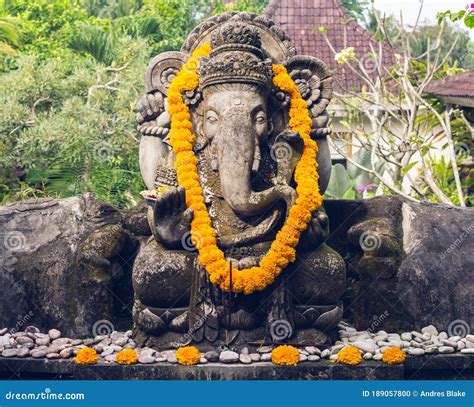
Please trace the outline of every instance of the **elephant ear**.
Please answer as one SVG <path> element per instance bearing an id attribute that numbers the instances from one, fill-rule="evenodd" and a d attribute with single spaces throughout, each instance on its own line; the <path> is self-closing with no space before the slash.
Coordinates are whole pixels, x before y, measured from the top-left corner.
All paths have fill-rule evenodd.
<path id="1" fill-rule="evenodd" d="M 166 96 L 168 95 L 168 89 L 172 79 L 175 77 L 185 62 L 188 56 L 186 53 L 177 51 L 170 51 L 161 53 L 152 59 L 146 70 L 145 79 L 146 92 L 159 91 Z"/>
<path id="2" fill-rule="evenodd" d="M 325 137 L 330 131 L 328 127 L 329 123 L 329 118 L 327 114 L 326 109 L 332 97 L 332 72 L 329 67 L 320 60 L 311 56 L 297 55 L 287 60 L 284 64 L 289 74 L 298 86 L 301 94 L 307 103 L 313 120 L 313 125 L 312 136 L 315 138 Z"/>

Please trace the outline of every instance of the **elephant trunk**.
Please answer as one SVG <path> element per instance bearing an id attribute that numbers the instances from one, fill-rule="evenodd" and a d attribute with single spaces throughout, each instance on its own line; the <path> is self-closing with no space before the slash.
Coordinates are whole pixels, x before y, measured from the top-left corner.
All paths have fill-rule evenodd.
<path id="1" fill-rule="evenodd" d="M 272 204 L 281 198 L 285 199 L 279 191 L 273 187 L 261 192 L 254 192 L 251 187 L 251 178 L 252 170 L 256 168 L 260 159 L 260 154 L 257 137 L 252 127 L 245 122 L 249 119 L 230 116 L 222 124 L 220 130 L 212 142 L 215 144 L 218 168 L 223 196 L 225 200 L 234 211 L 240 215 L 251 216 L 260 214 L 267 210 Z"/>

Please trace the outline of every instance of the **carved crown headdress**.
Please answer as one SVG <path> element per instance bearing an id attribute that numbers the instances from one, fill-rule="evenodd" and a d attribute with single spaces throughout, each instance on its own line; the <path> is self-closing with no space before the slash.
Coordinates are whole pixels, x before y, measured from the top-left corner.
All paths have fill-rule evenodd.
<path id="1" fill-rule="evenodd" d="M 271 87 L 272 73 L 272 62 L 265 54 L 261 47 L 261 40 L 260 35 L 256 27 L 250 25 L 239 21 L 230 21 L 218 27 L 212 34 L 211 39 L 211 44 L 212 50 L 208 58 L 201 59 L 198 71 L 200 79 L 200 84 L 202 88 L 212 85 L 223 83 L 244 82 L 257 84 L 267 88 Z"/>

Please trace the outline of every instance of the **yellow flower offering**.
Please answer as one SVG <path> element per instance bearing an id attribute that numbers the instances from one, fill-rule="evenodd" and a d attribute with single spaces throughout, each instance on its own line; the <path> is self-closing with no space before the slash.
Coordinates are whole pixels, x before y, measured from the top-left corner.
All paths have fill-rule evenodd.
<path id="1" fill-rule="evenodd" d="M 339 351 L 337 359 L 338 362 L 349 365 L 355 365 L 359 364 L 362 360 L 361 351 L 357 348 L 353 346 L 346 346 L 341 350 Z"/>
<path id="2" fill-rule="evenodd" d="M 382 360 L 384 363 L 391 364 L 400 364 L 404 362 L 406 358 L 406 356 L 405 352 L 396 347 L 389 347 L 382 352 Z"/>
<path id="3" fill-rule="evenodd" d="M 125 349 L 117 353 L 116 358 L 116 362 L 123 365 L 129 365 L 137 363 L 138 359 L 138 356 L 134 349 Z"/>
<path id="4" fill-rule="evenodd" d="M 75 362 L 78 364 L 83 365 L 89 365 L 97 363 L 98 359 L 98 356 L 96 350 L 92 348 L 88 347 L 82 349 L 80 349 L 77 354 L 75 358 Z"/>
<path id="5" fill-rule="evenodd" d="M 199 181 L 198 161 L 192 149 L 196 138 L 192 131 L 192 126 L 190 112 L 182 97 L 182 92 L 195 90 L 199 83 L 197 68 L 199 64 L 199 58 L 209 54 L 211 48 L 207 43 L 197 48 L 171 82 L 168 92 L 168 109 L 171 119 L 170 143 L 176 155 L 175 166 L 179 185 L 184 187 L 186 194 L 186 205 L 194 209 L 194 216 L 191 226 L 191 236 L 193 241 L 199 241 L 199 263 L 207 270 L 211 282 L 217 285 L 224 291 L 230 291 L 247 294 L 263 290 L 274 282 L 276 278 L 289 263 L 295 261 L 296 250 L 301 234 L 307 227 L 313 212 L 322 205 L 322 197 L 319 191 L 316 156 L 318 151 L 317 143 L 310 136 L 312 123 L 307 104 L 284 66 L 280 65 L 273 65 L 273 84 L 290 95 L 289 124 L 291 129 L 299 134 L 304 144 L 302 155 L 296 166 L 294 176 L 297 195 L 296 203 L 291 207 L 285 223 L 277 235 L 266 255 L 262 258 L 258 266 L 245 269 L 232 268 L 232 285 L 230 279 L 230 264 L 225 259 L 224 252 L 217 246 L 217 233 L 213 226 L 204 201 L 203 191 Z"/>
<path id="6" fill-rule="evenodd" d="M 292 346 L 288 345 L 281 345 L 272 350 L 271 359 L 273 364 L 277 365 L 290 366 L 295 366 L 298 364 L 300 356 L 298 349 Z"/>
<path id="7" fill-rule="evenodd" d="M 196 347 L 192 346 L 185 346 L 187 347 L 182 347 L 177 350 L 176 355 L 179 364 L 184 365 L 193 365 L 198 364 L 201 358 L 201 355 L 199 351 Z"/>

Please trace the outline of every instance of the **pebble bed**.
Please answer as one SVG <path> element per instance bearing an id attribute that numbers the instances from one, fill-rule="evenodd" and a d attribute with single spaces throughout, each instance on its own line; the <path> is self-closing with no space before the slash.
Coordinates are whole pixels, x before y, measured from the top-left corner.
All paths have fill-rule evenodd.
<path id="1" fill-rule="evenodd" d="M 81 339 L 74 339 L 62 337 L 60 330 L 52 329 L 45 333 L 33 326 L 29 326 L 24 331 L 12 333 L 6 328 L 0 329 L 0 353 L 3 358 L 19 357 L 24 358 L 29 357 L 39 359 L 69 359 L 74 357 L 81 348 L 88 347 L 94 348 L 100 356 L 100 361 L 106 363 L 116 363 L 116 354 L 123 349 L 135 349 L 138 356 L 138 363 L 147 364 L 162 362 L 177 364 L 176 350 L 157 351 L 147 347 L 139 348 L 131 337 L 133 331 L 120 332 L 114 331 L 107 335 L 98 335 L 93 338 Z M 361 350 L 364 360 L 371 360 L 380 361 L 384 350 L 389 347 L 398 347 L 411 356 L 420 356 L 436 354 L 474 354 L 474 335 L 458 336 L 450 336 L 445 332 L 440 332 L 432 325 L 422 328 L 421 332 L 413 331 L 399 334 L 380 331 L 374 333 L 366 331 L 359 331 L 343 322 L 339 326 L 339 340 L 332 346 L 326 349 L 321 349 L 315 346 L 307 346 L 300 349 L 300 361 L 316 362 L 322 359 L 331 360 L 336 360 L 338 352 L 346 346 L 353 345 Z M 231 350 L 215 350 L 202 353 L 200 364 L 213 363 L 235 363 L 248 364 L 271 361 L 271 352 L 274 346 L 262 346 L 254 352 L 245 347 L 238 352 Z"/>

